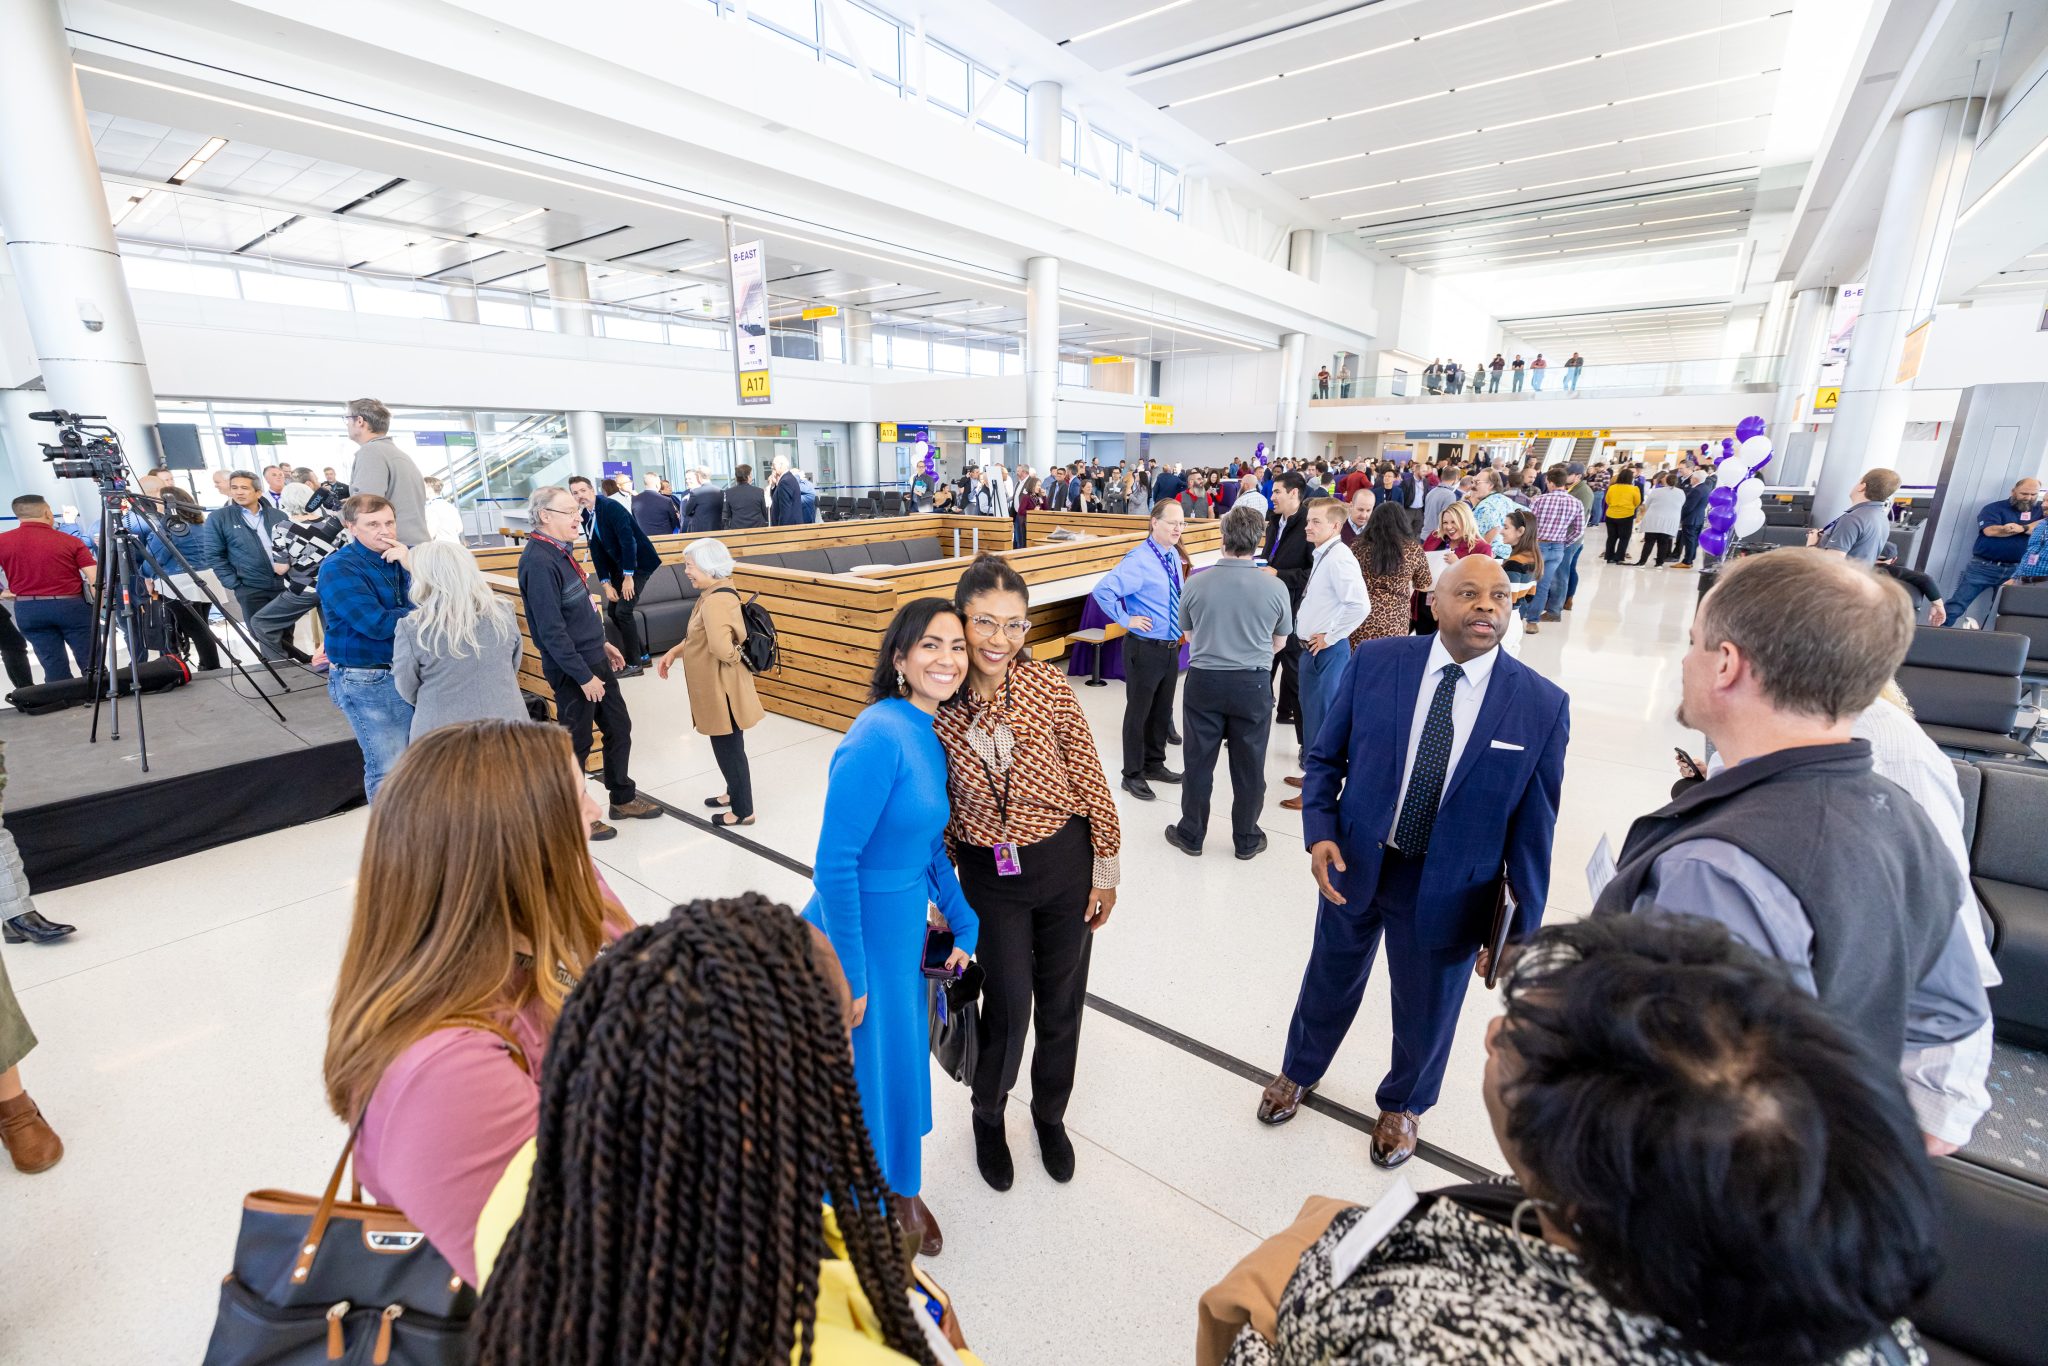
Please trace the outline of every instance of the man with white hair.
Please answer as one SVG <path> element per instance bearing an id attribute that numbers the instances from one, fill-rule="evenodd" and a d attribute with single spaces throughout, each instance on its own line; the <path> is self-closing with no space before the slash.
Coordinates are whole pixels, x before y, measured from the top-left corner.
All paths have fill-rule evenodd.
<path id="1" fill-rule="evenodd" d="M 660 473 L 650 471 L 642 475 L 643 489 L 633 496 L 632 509 L 634 520 L 641 530 L 649 536 L 672 534 L 681 530 L 681 523 L 674 503 L 660 491 L 662 480 Z"/>
<path id="2" fill-rule="evenodd" d="M 792 475 L 788 456 L 779 454 L 773 457 L 767 490 L 770 503 L 770 524 L 776 526 L 800 524 L 803 520 L 801 489 L 799 481 Z"/>

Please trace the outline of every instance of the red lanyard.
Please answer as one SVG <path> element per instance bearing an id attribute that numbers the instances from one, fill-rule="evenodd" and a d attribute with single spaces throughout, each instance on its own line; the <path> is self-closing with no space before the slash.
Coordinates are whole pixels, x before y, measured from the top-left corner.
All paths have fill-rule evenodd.
<path id="1" fill-rule="evenodd" d="M 587 577 L 569 545 L 549 536 L 537 532 L 530 534 L 532 538 L 557 547 L 569 561 L 577 575 L 580 583 L 587 585 Z"/>

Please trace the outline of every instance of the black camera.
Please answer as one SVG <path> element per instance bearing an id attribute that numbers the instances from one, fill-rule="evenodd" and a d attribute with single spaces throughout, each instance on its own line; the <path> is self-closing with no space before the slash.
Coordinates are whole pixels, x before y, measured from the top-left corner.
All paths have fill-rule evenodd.
<path id="1" fill-rule="evenodd" d="M 40 444 L 45 460 L 52 463 L 56 477 L 68 479 L 91 479 L 103 486 L 119 485 L 125 478 L 125 462 L 118 436 L 99 416 L 77 414 L 59 409 L 29 413 L 33 420 L 50 422 L 59 426 L 58 441 Z"/>

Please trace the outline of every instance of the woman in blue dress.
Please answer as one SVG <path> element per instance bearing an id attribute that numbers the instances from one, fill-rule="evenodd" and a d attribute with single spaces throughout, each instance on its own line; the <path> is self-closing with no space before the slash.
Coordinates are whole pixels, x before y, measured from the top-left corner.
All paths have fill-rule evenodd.
<path id="1" fill-rule="evenodd" d="M 899 1219 L 925 1256 L 936 1255 L 944 1245 L 939 1226 L 921 1199 L 921 1139 L 932 1129 L 927 991 L 921 965 L 929 904 L 936 904 L 956 939 L 949 966 L 964 968 L 978 941 L 978 918 L 965 900 L 943 840 L 950 817 L 945 753 L 934 729 L 936 710 L 964 684 L 969 666 L 964 624 L 951 602 L 923 597 L 899 609 L 884 638 L 866 707 L 833 755 L 814 873 L 814 894 L 803 915 L 831 939 L 853 993 L 853 1062 L 865 1120 Z"/>

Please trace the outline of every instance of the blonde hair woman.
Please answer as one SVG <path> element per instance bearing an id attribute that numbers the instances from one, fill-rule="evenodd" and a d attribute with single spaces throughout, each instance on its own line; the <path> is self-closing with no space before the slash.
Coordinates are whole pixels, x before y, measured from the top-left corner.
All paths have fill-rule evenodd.
<path id="1" fill-rule="evenodd" d="M 682 662 L 694 728 L 709 739 L 726 785 L 726 792 L 705 802 L 720 813 L 711 818 L 718 825 L 751 825 L 756 821 L 750 773 L 742 733 L 760 722 L 764 714 L 751 675 L 740 655 L 747 634 L 740 595 L 731 582 L 735 561 L 729 550 L 715 538 L 690 541 L 684 552 L 684 572 L 700 595 L 691 613 L 685 637 L 659 660 L 657 675 L 666 680 L 676 659 Z"/>
<path id="2" fill-rule="evenodd" d="M 430 731 L 453 723 L 485 719 L 524 720 L 528 715 L 517 679 L 522 645 L 511 607 L 489 588 L 469 551 L 447 541 L 429 540 L 410 551 L 412 611 L 398 621 L 393 650 L 392 677 L 399 696 L 415 707 L 409 738 L 415 741 Z"/>
<path id="3" fill-rule="evenodd" d="M 331 1010 L 323 1079 L 330 1108 L 356 1131 L 355 1174 L 376 1200 L 401 1209 L 469 1284 L 476 1284 L 473 1245 L 477 1218 L 509 1160 L 536 1133 L 539 1077 L 549 1035 L 567 994 L 606 943 L 629 926 L 624 912 L 607 899 L 588 852 L 585 830 L 596 813 L 565 730 L 550 725 L 482 721 L 442 728 L 412 744 L 391 772 L 372 811 L 357 880 L 354 912 Z"/>

